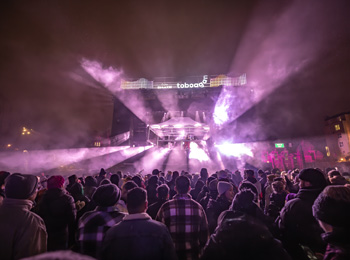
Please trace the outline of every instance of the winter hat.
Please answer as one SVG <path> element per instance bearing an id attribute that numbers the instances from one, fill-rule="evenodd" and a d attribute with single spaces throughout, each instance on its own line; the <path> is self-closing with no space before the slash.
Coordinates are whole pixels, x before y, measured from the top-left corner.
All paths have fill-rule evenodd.
<path id="1" fill-rule="evenodd" d="M 254 193 L 249 189 L 243 189 L 236 194 L 233 200 L 231 205 L 230 210 L 237 211 L 243 211 L 248 207 L 250 207 L 251 203 L 254 201 L 255 197 Z"/>
<path id="2" fill-rule="evenodd" d="M 47 188 L 49 189 L 58 188 L 62 188 L 64 184 L 65 180 L 62 176 L 58 175 L 54 176 L 51 176 L 47 181 Z"/>
<path id="3" fill-rule="evenodd" d="M 76 182 L 78 178 L 77 177 L 76 175 L 72 175 L 68 177 L 69 183 L 70 184 L 72 184 Z"/>
<path id="4" fill-rule="evenodd" d="M 76 184 L 75 182 L 69 190 L 70 194 L 74 196 L 79 195 L 83 195 L 83 187 L 80 183 L 76 182 Z"/>
<path id="5" fill-rule="evenodd" d="M 100 184 L 100 185 L 111 184 L 111 181 L 108 179 L 103 179 Z"/>
<path id="6" fill-rule="evenodd" d="M 232 186 L 230 183 L 222 181 L 219 181 L 217 184 L 217 188 L 219 195 L 223 194 L 228 190 L 233 187 Z"/>
<path id="7" fill-rule="evenodd" d="M 314 217 L 332 226 L 337 227 L 345 227 L 350 228 L 350 221 L 349 223 L 350 216 L 350 188 L 345 186 L 341 186 L 333 185 L 325 188 L 319 195 L 315 201 L 312 208 Z"/>
<path id="8" fill-rule="evenodd" d="M 92 199 L 96 202 L 98 206 L 107 207 L 115 205 L 119 200 L 120 198 L 121 193 L 119 188 L 114 184 L 106 184 L 98 187 L 92 197 Z"/>
<path id="9" fill-rule="evenodd" d="M 248 189 L 252 191 L 256 196 L 257 199 L 259 194 L 255 185 L 248 181 L 244 181 L 242 182 L 241 183 L 238 189 L 240 190 L 238 191 L 241 191 L 245 189 Z"/>
<path id="10" fill-rule="evenodd" d="M 209 185 L 208 189 L 209 187 L 209 190 L 213 191 L 217 191 L 217 187 L 218 181 L 216 178 L 214 180 L 210 181 Z"/>
<path id="11" fill-rule="evenodd" d="M 323 173 L 320 170 L 312 168 L 306 168 L 301 171 L 298 176 L 301 180 L 310 182 L 312 186 L 318 188 L 322 188 L 322 189 L 327 186 L 327 182 L 325 177 Z"/>
<path id="12" fill-rule="evenodd" d="M 132 182 L 133 181 L 140 187 L 142 187 L 142 181 L 141 177 L 140 177 L 136 175 L 137 176 L 133 176 L 132 178 Z"/>
<path id="13" fill-rule="evenodd" d="M 32 175 L 26 175 L 18 173 L 15 173 L 6 178 L 5 185 L 5 194 L 6 198 L 21 199 L 27 199 L 36 192 L 36 189 L 38 184 L 38 180 L 36 176 Z"/>
<path id="14" fill-rule="evenodd" d="M 218 176 L 218 180 L 219 179 L 227 178 L 228 176 L 227 172 L 223 170 L 220 170 L 217 175 Z"/>
<path id="15" fill-rule="evenodd" d="M 336 176 L 341 176 L 340 172 L 336 170 L 332 170 L 328 172 L 328 175 L 330 178 Z"/>
<path id="16" fill-rule="evenodd" d="M 103 169 L 105 168 L 101 168 L 99 175 L 99 176 L 103 176 L 107 174 L 105 170 Z"/>
<path id="17" fill-rule="evenodd" d="M 110 177 L 110 179 L 111 183 L 117 185 L 118 186 L 119 185 L 119 181 L 120 179 L 119 175 L 115 174 L 112 174 Z"/>
<path id="18" fill-rule="evenodd" d="M 91 176 L 87 176 L 85 179 L 85 186 L 88 187 L 97 187 L 97 182 L 96 178 L 95 178 Z"/>

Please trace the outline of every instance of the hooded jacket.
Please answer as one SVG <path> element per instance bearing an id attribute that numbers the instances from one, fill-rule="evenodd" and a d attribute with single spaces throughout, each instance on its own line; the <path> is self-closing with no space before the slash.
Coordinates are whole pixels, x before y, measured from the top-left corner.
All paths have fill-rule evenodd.
<path id="1" fill-rule="evenodd" d="M 41 217 L 30 211 L 33 205 L 33 201 L 27 200 L 5 198 L 0 209 L 0 259 L 19 259 L 46 252 L 46 244 L 47 236 L 45 224 Z"/>

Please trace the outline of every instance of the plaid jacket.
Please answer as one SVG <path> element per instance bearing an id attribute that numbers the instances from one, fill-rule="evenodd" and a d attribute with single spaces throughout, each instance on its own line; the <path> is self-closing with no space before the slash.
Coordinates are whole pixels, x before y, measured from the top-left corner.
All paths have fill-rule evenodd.
<path id="1" fill-rule="evenodd" d="M 209 235 L 208 230 L 208 224 L 205 212 L 200 204 L 190 198 L 192 197 L 187 194 L 176 194 L 173 199 L 164 203 L 158 212 L 156 220 L 163 222 L 168 228 L 172 237 L 179 259 L 198 259 L 199 255 L 206 243 Z"/>
<path id="2" fill-rule="evenodd" d="M 89 255 L 95 257 L 97 257 L 101 249 L 102 243 L 104 236 L 108 229 L 121 221 L 126 214 L 119 212 L 115 206 L 110 207 L 98 207 L 93 211 L 86 212 L 79 220 L 77 238 L 79 245 L 81 253 Z"/>

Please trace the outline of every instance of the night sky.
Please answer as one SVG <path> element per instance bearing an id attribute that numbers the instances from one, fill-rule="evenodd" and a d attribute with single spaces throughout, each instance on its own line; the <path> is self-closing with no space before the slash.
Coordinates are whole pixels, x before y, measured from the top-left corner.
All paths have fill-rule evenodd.
<path id="1" fill-rule="evenodd" d="M 320 1 L 316 0 L 302 1 L 153 1 L 12 1 L 3 0 L 0 4 L 0 127 L 3 142 L 21 131 L 21 125 L 31 128 L 40 135 L 72 143 L 85 139 L 91 135 L 105 131 L 111 126 L 113 102 L 111 93 L 81 68 L 82 59 L 100 62 L 105 68 L 112 67 L 123 72 L 124 77 L 136 79 L 140 78 L 173 77 L 179 80 L 187 76 L 228 74 L 235 75 L 247 73 L 248 87 L 253 89 L 255 97 L 253 102 L 243 105 L 238 113 L 237 122 L 242 122 L 239 129 L 252 130 L 251 135 L 264 131 L 264 136 L 275 136 L 280 137 L 322 135 L 324 118 L 338 113 L 350 111 L 350 0 Z M 255 120 L 248 120 L 252 114 Z"/>

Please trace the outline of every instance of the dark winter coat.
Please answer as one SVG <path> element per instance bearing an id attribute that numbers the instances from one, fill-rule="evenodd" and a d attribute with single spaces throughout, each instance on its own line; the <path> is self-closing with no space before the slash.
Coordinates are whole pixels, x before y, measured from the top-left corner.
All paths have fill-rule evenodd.
<path id="1" fill-rule="evenodd" d="M 160 208 L 167 200 L 162 200 L 164 199 L 160 200 L 158 198 L 158 201 L 149 206 L 148 205 L 147 214 L 149 214 L 153 220 L 154 219 L 155 219 Z"/>
<path id="2" fill-rule="evenodd" d="M 224 195 L 220 196 L 216 199 L 217 200 L 211 199 L 209 200 L 208 205 L 206 211 L 209 229 L 210 234 L 212 234 L 217 226 L 217 221 L 219 216 L 223 211 L 228 210 L 231 204 Z"/>
<path id="3" fill-rule="evenodd" d="M 336 228 L 330 233 L 326 233 L 322 234 L 322 237 L 325 242 L 328 243 L 326 251 L 324 255 L 324 260 L 341 260 L 350 259 L 350 235 L 349 237 L 350 230 L 348 229 L 336 229 Z"/>
<path id="4" fill-rule="evenodd" d="M 277 221 L 282 235 L 282 242 L 289 253 L 296 259 L 303 259 L 305 258 L 304 254 L 299 245 L 300 244 L 308 247 L 314 252 L 324 252 L 325 248 L 325 244 L 320 237 L 323 232 L 312 213 L 312 205 L 322 189 L 301 188 L 294 199 L 288 201 L 281 211 L 280 216 Z"/>
<path id="5" fill-rule="evenodd" d="M 77 215 L 74 199 L 63 190 L 58 188 L 53 189 L 48 189 L 44 195 L 37 208 L 37 212 L 43 219 L 45 223 L 47 229 L 48 237 L 48 251 L 63 249 L 67 249 L 68 243 L 69 227 L 73 226 Z"/>
<path id="6" fill-rule="evenodd" d="M 292 259 L 283 248 L 280 242 L 273 237 L 266 226 L 257 219 L 251 216 L 241 212 L 236 212 L 228 210 L 222 213 L 218 221 L 219 224 L 215 232 L 210 238 L 205 248 L 201 259 L 206 260 L 216 259 L 225 260 L 233 259 L 242 260 L 254 259 L 265 260 L 278 260 L 282 259 L 287 260 Z"/>

